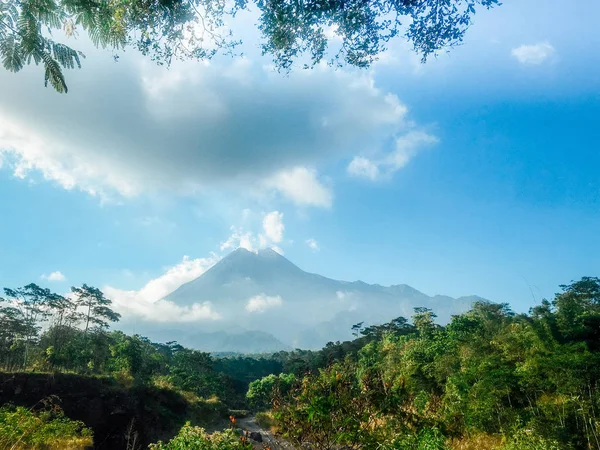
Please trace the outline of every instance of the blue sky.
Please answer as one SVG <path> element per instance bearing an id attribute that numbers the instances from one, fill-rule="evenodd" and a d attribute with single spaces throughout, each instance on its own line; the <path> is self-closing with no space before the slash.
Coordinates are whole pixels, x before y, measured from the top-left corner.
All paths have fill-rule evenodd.
<path id="1" fill-rule="evenodd" d="M 209 65 L 183 63 L 166 72 L 129 51 L 114 65 L 110 54 L 91 50 L 82 70 L 69 74 L 71 92 L 63 97 L 45 88 L 34 68 L 17 75 L 0 72 L 3 93 L 0 102 L 0 195 L 3 217 L 0 223 L 0 282 L 10 288 L 34 281 L 62 292 L 82 282 L 108 288 L 115 295 L 142 295 L 151 300 L 202 272 L 215 260 L 237 246 L 275 246 L 301 268 L 333 278 L 383 284 L 406 283 L 428 294 L 475 295 L 509 303 L 521 312 L 543 297 L 551 297 L 559 285 L 582 276 L 596 276 L 600 268 L 600 53 L 600 35 L 593 20 L 600 15 L 600 4 L 593 0 L 540 2 L 521 0 L 478 15 L 464 45 L 421 66 L 402 42 L 395 42 L 383 59 L 368 71 L 318 69 L 284 78 L 265 69 L 269 61 L 251 53 L 246 61 L 218 60 Z"/>

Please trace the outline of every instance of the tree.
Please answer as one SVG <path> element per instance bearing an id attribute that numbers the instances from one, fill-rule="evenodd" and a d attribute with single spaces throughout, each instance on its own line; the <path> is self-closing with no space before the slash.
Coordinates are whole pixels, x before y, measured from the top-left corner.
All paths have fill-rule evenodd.
<path id="1" fill-rule="evenodd" d="M 562 293 L 556 295 L 553 306 L 556 310 L 556 324 L 562 336 L 563 340 L 567 341 L 580 340 L 586 340 L 589 346 L 595 349 L 600 348 L 600 279 L 595 277 L 584 277 L 578 281 L 573 281 L 568 285 L 561 285 Z"/>
<path id="2" fill-rule="evenodd" d="M 434 321 L 437 317 L 435 313 L 433 313 L 431 309 L 423 307 L 414 308 L 413 322 L 415 327 L 421 336 L 426 337 L 430 337 L 434 332 L 438 328 Z"/>
<path id="3" fill-rule="evenodd" d="M 355 324 L 351 327 L 352 333 L 352 335 L 356 338 L 358 338 L 362 331 L 364 322 L 360 322 L 356 324 Z"/>
<path id="4" fill-rule="evenodd" d="M 498 0 L 323 0 L 234 0 L 230 3 L 223 0 L 0 0 L 0 58 L 5 69 L 16 73 L 32 62 L 44 67 L 45 85 L 49 83 L 60 93 L 68 92 L 63 70 L 81 66 L 82 53 L 53 39 L 53 33 L 63 28 L 67 37 L 78 35 L 78 27 L 85 31 L 96 46 L 118 50 L 131 46 L 158 63 L 169 65 L 174 58 L 210 59 L 220 51 L 232 54 L 239 43 L 224 23 L 240 11 L 255 7 L 259 15 L 258 28 L 262 36 L 262 54 L 272 54 L 276 67 L 287 71 L 305 55 L 304 68 L 312 67 L 325 59 L 331 64 L 368 67 L 386 47 L 389 41 L 403 32 L 423 61 L 440 50 L 460 44 L 477 8 L 490 8 L 500 4 Z M 331 40 L 331 33 L 335 34 L 340 43 Z M 329 53 L 331 43 L 337 47 Z"/>
<path id="5" fill-rule="evenodd" d="M 23 323 L 24 349 L 24 366 L 27 365 L 29 354 L 29 348 L 38 336 L 41 329 L 39 322 L 46 321 L 50 314 L 48 307 L 50 299 L 52 295 L 48 289 L 44 289 L 33 283 L 20 288 L 14 289 L 4 288 L 5 295 L 8 297 L 8 301 L 20 312 L 20 319 Z"/>
<path id="6" fill-rule="evenodd" d="M 186 349 L 181 349 L 175 353 L 172 360 L 169 368 L 170 378 L 174 385 L 183 390 L 192 391 L 198 395 L 207 397 L 215 393 L 218 389 L 218 378 L 212 369 L 213 365 L 213 359 L 209 353 Z"/>
<path id="7" fill-rule="evenodd" d="M 0 354 L 3 359 L 4 367 L 11 369 L 15 364 L 15 352 L 19 347 L 19 345 L 31 331 L 21 311 L 17 308 L 9 306 L 0 306 Z M 20 357 L 19 365 L 23 362 Z M 5 301 L 1 297 L 0 302 Z"/>
<path id="8" fill-rule="evenodd" d="M 72 287 L 71 290 L 75 297 L 75 303 L 79 309 L 81 307 L 84 311 L 81 315 L 82 320 L 86 322 L 84 332 L 87 334 L 90 324 L 94 325 L 100 329 L 104 329 L 108 328 L 110 322 L 118 322 L 121 316 L 110 308 L 112 301 L 108 299 L 104 296 L 103 292 L 96 288 L 83 284 L 83 287 Z"/>
<path id="9" fill-rule="evenodd" d="M 258 410 L 271 408 L 275 399 L 285 397 L 289 394 L 296 381 L 296 377 L 292 374 L 270 374 L 262 378 L 252 381 L 249 385 L 246 398 L 250 406 Z"/>

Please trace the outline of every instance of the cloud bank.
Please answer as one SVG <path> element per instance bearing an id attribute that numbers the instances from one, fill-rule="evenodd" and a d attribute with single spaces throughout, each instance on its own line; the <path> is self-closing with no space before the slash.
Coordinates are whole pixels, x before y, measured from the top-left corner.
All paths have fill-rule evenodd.
<path id="1" fill-rule="evenodd" d="M 206 258 L 191 259 L 185 255 L 182 262 L 166 270 L 164 274 L 149 281 L 144 287 L 137 291 L 133 290 L 123 290 L 106 285 L 103 290 L 108 298 L 112 300 L 114 308 L 127 319 L 137 318 L 151 322 L 163 323 L 170 322 L 191 322 L 211 320 L 217 320 L 221 319 L 221 314 L 215 310 L 210 302 L 205 302 L 194 304 L 188 307 L 181 307 L 170 301 L 162 299 L 167 295 L 183 284 L 200 276 L 220 259 L 217 255 L 213 254 Z"/>
<path id="2" fill-rule="evenodd" d="M 0 152 L 16 177 L 39 179 L 39 175 L 65 189 L 77 189 L 103 198 L 126 197 L 168 192 L 178 195 L 192 195 L 211 191 L 274 191 L 284 199 L 301 206 L 330 207 L 333 199 L 332 191 L 315 169 L 318 165 L 382 146 L 386 139 L 406 129 L 406 108 L 395 95 L 376 88 L 371 74 L 318 67 L 312 71 L 297 71 L 286 78 L 246 59 L 231 60 L 225 59 L 204 63 L 187 61 L 175 64 L 168 70 L 154 65 L 133 52 L 116 65 L 105 52 L 90 50 L 84 69 L 69 73 L 70 90 L 68 95 L 60 96 L 39 84 L 38 71 L 28 68 L 16 76 L 5 71 L 0 73 L 3 94 L 0 100 Z"/>

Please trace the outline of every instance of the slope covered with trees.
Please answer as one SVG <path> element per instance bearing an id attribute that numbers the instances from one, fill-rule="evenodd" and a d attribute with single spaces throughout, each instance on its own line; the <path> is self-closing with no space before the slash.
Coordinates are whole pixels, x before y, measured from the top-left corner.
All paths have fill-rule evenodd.
<path id="1" fill-rule="evenodd" d="M 330 343 L 319 351 L 298 350 L 257 357 L 230 355 L 222 359 L 172 343 L 161 344 L 107 329 L 109 322 L 118 318 L 101 292 L 89 286 L 76 287 L 67 299 L 35 285 L 6 290 L 0 312 L 0 361 L 5 371 L 0 378 L 0 442 L 34 442 L 71 442 L 83 449 L 93 438 L 96 448 L 128 448 L 133 441 L 139 449 L 159 440 L 152 448 L 179 449 L 250 449 L 248 438 L 230 431 L 212 436 L 198 426 L 220 428 L 219 420 L 230 415 L 235 425 L 235 409 L 252 408 L 285 439 L 294 444 L 315 449 L 500 449 L 509 450 L 600 449 L 600 279 L 587 277 L 563 287 L 552 301 L 544 300 L 527 314 L 515 314 L 507 304 L 476 302 L 470 311 L 456 316 L 445 326 L 436 325 L 433 312 L 425 308 L 416 308 L 411 321 L 401 317 L 383 325 L 364 328 L 360 323 L 353 326 L 354 341 Z"/>
<path id="2" fill-rule="evenodd" d="M 109 331 L 109 324 L 119 320 L 119 315 L 111 309 L 111 302 L 99 289 L 86 285 L 72 288 L 72 295 L 65 297 L 33 284 L 21 288 L 5 289 L 0 302 L 0 404 L 9 409 L 0 410 L 0 434 L 8 439 L 0 447 L 12 448 L 15 443 L 10 436 L 37 438 L 41 447 L 51 442 L 61 447 L 66 442 L 86 443 L 92 439 L 90 434 L 76 434 L 78 422 L 69 425 L 67 417 L 84 423 L 92 431 L 96 448 L 122 448 L 135 437 L 138 446 L 173 436 L 188 421 L 211 428 L 224 421 L 230 410 L 246 406 L 244 396 L 250 381 L 281 370 L 281 363 L 271 359 L 232 356 L 217 360 L 207 353 L 185 348 L 175 342 L 155 343 L 139 335 L 129 336 L 119 331 Z M 55 440 L 47 430 L 54 430 L 65 439 Z M 31 425 L 27 428 L 17 427 L 20 422 Z M 57 427 L 64 422 L 70 426 Z"/>
<path id="3" fill-rule="evenodd" d="M 291 389 L 284 383 L 273 383 L 272 377 L 257 381 L 250 385 L 249 398 L 263 397 L 259 404 L 265 404 L 265 394 L 271 402 L 278 428 L 292 441 L 323 450 L 341 446 L 355 448 L 435 449 L 492 448 L 515 449 L 600 449 L 600 391 L 600 279 L 584 278 L 563 288 L 553 301 L 544 301 L 526 314 L 514 314 L 506 304 L 476 303 L 468 313 L 457 316 L 445 327 L 436 326 L 431 310 L 416 309 L 412 326 L 405 323 L 379 333 L 363 329 L 360 348 L 354 345 L 332 345 L 320 352 L 308 355 L 297 352 L 284 366 L 299 375 L 298 381 Z"/>

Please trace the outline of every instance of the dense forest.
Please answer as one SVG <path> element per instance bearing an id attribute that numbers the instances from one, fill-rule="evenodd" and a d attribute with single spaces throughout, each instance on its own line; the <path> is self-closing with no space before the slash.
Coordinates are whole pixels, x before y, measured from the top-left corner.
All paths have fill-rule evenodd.
<path id="1" fill-rule="evenodd" d="M 345 449 L 600 449 L 599 385 L 600 367 L 600 279 L 587 277 L 562 287 L 553 300 L 544 300 L 525 314 L 516 314 L 505 304 L 479 302 L 444 326 L 436 325 L 434 311 L 418 307 L 410 320 L 401 317 L 379 326 L 354 325 L 354 341 L 330 343 L 320 351 L 281 352 L 271 355 L 218 357 L 182 347 L 175 342 L 157 344 L 145 338 L 108 330 L 110 323 L 120 319 L 100 290 L 84 285 L 65 298 L 32 284 L 20 289 L 7 289 L 0 305 L 0 363 L 3 368 L 0 385 L 0 448 L 139 448 L 168 449 L 250 449 L 251 442 L 234 430 L 235 418 L 249 409 L 255 411 L 260 424 L 293 445 L 321 450 Z M 80 407 L 94 403 L 102 413 L 94 416 Z M 211 434 L 204 431 L 225 429 Z"/>

